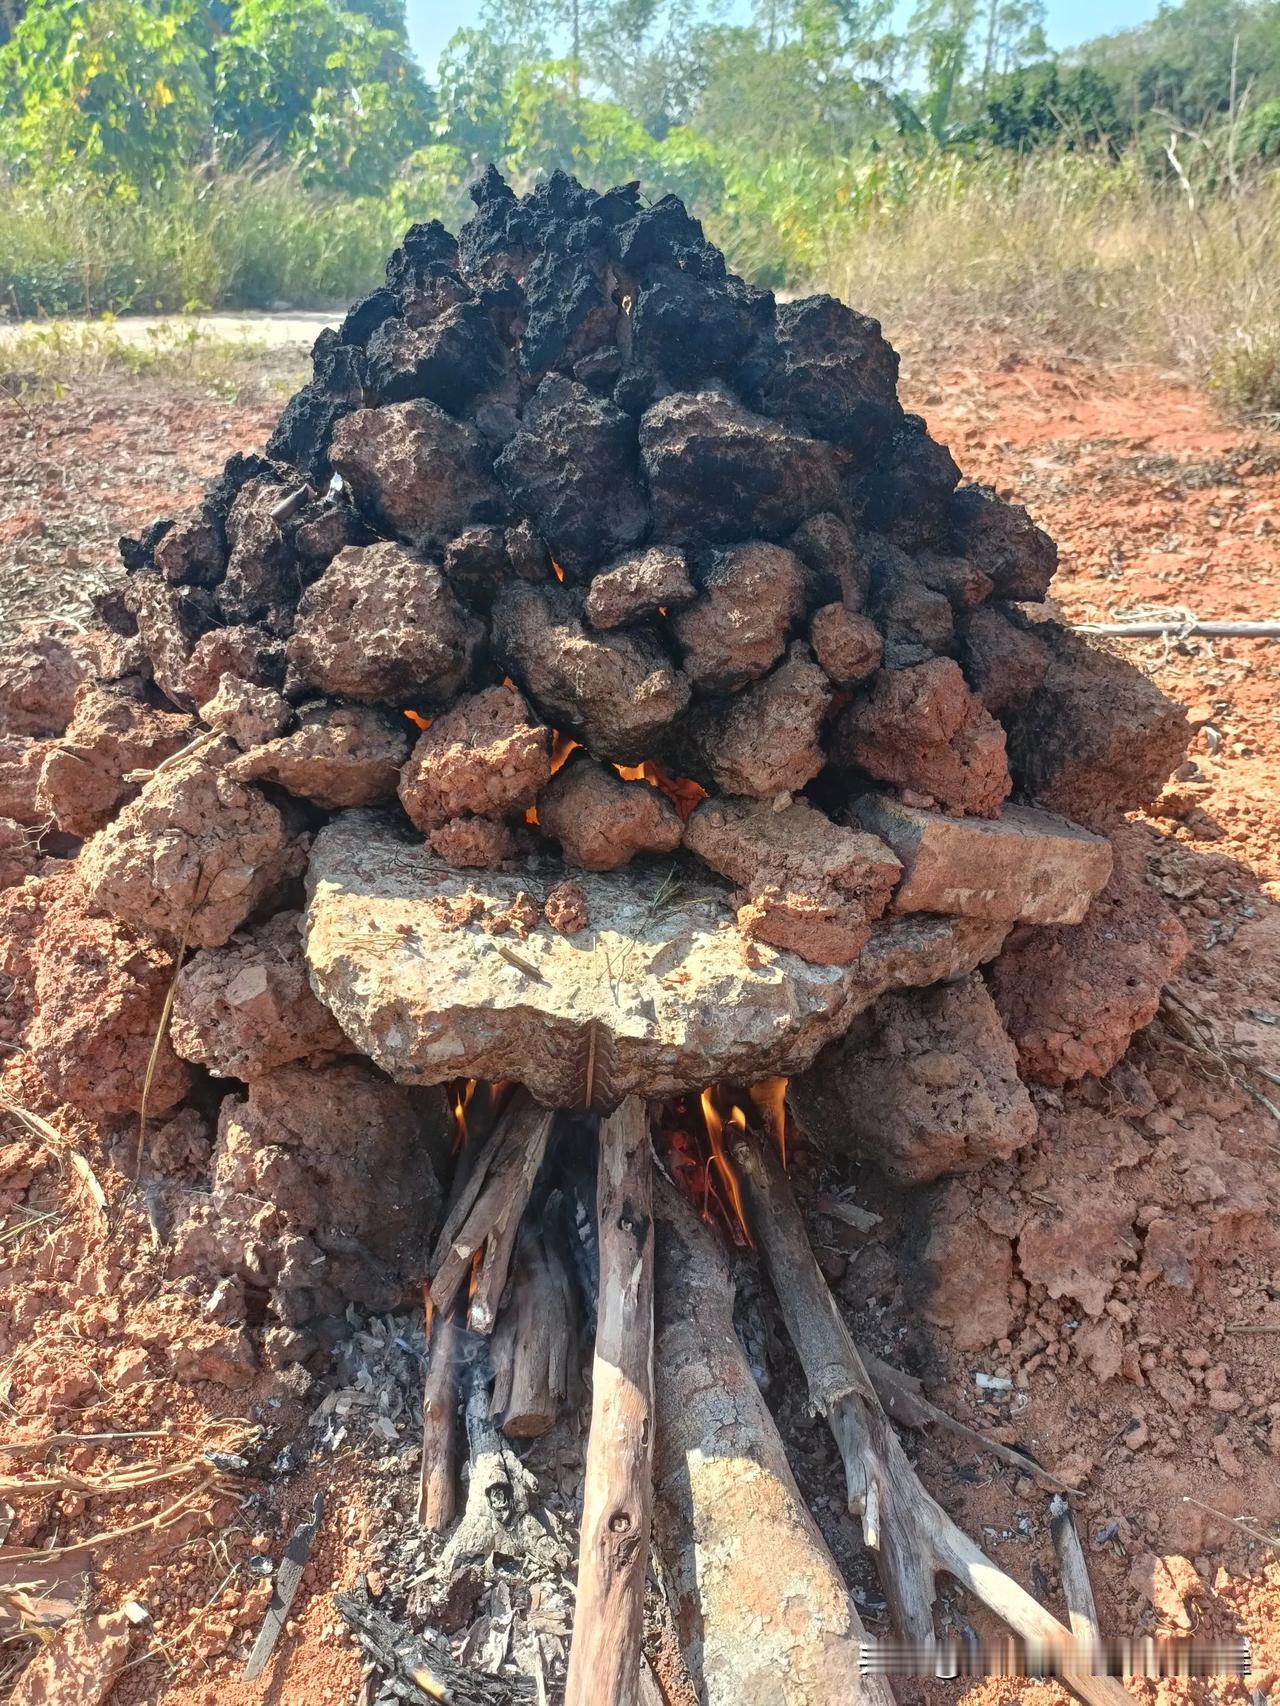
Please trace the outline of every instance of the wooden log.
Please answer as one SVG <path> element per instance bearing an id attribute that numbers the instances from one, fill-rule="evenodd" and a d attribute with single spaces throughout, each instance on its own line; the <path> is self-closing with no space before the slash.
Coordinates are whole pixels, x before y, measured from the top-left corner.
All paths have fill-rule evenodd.
<path id="1" fill-rule="evenodd" d="M 593 1403 L 584 1488 L 576 1608 L 565 1693 L 565 1706 L 639 1706 L 644 1588 L 651 1522 L 654 1391 L 653 1319 L 654 1237 L 651 1203 L 652 1170 L 648 1114 L 642 1099 L 631 1095 L 601 1125 L 596 1214 L 600 1241 L 600 1284 L 593 1370 Z"/>
<path id="2" fill-rule="evenodd" d="M 417 1514 L 418 1522 L 431 1533 L 442 1533 L 450 1526 L 456 1513 L 456 1469 L 458 1390 L 457 1359 L 458 1355 L 460 1305 L 456 1297 L 446 1309 L 433 1312 L 427 1367 L 424 1380 L 422 1445 Z"/>
<path id="3" fill-rule="evenodd" d="M 1058 1560 L 1064 1598 L 1082 1669 L 1087 1672 L 1102 1652 L 1101 1632 L 1086 1562 L 1070 1504 L 1065 1496 L 1056 1493 L 1049 1501 L 1050 1529 Z"/>
<path id="4" fill-rule="evenodd" d="M 522 1227 L 511 1278 L 511 1301 L 502 1311 L 490 1345 L 495 1381 L 490 1405 L 508 1438 L 534 1438 L 546 1432 L 554 1423 L 567 1394 L 573 1315 L 567 1274 L 552 1241 L 526 1223 Z"/>
<path id="5" fill-rule="evenodd" d="M 780 1437 L 752 1376 L 733 1327 L 733 1285 L 724 1256 L 689 1204 L 662 1178 L 654 1182 L 658 1261 L 655 1362 L 657 1411 L 655 1537 L 666 1563 L 685 1660 L 700 1686 L 702 1706 L 775 1706 L 781 1701 L 892 1706 L 893 1696 L 884 1678 L 860 1676 L 861 1645 L 867 1638 L 851 1597 L 793 1478 Z"/>
<path id="6" fill-rule="evenodd" d="M 469 1323 L 475 1331 L 490 1333 L 518 1230 L 519 1222 L 546 1150 L 555 1115 L 534 1102 L 525 1091 L 518 1092 L 495 1127 L 457 1204 L 448 1216 L 432 1261 L 431 1302 L 440 1309 L 450 1302 L 470 1270 L 473 1256 L 492 1237 L 495 1241 L 493 1259 L 484 1263 L 476 1297 L 483 1296 L 478 1315 L 473 1305 Z"/>
<path id="7" fill-rule="evenodd" d="M 766 1262 L 784 1321 L 805 1373 L 813 1408 L 826 1417 L 844 1462 L 849 1509 L 861 1516 L 867 1545 L 879 1552 L 882 1580 L 894 1622 L 902 1635 L 919 1642 L 932 1637 L 935 1578 L 943 1571 L 955 1577 L 1036 1651 L 1062 1654 L 1071 1633 L 987 1557 L 923 1488 L 884 1413 L 850 1334 L 813 1255 L 791 1186 L 771 1148 L 743 1131 L 732 1144 L 750 1224 Z M 1128 1696 L 1110 1678 L 1076 1676 L 1069 1685 L 1092 1706 L 1122 1706 Z"/>

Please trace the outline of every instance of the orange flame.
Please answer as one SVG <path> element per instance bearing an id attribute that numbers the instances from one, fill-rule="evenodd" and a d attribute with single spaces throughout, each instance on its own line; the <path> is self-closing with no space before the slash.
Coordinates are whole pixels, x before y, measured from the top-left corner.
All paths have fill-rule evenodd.
<path id="1" fill-rule="evenodd" d="M 573 752 L 579 748 L 582 743 L 558 730 L 552 730 L 551 773 L 555 774 L 561 769 Z"/>
<path id="2" fill-rule="evenodd" d="M 710 1148 L 710 1160 L 707 1170 L 704 1198 L 704 1218 L 707 1212 L 712 1167 L 716 1172 L 743 1239 L 749 1248 L 754 1244 L 746 1219 L 739 1182 L 723 1142 L 724 1120 L 715 1104 L 713 1088 L 707 1087 L 701 1092 L 700 1101 L 705 1128 Z M 734 1105 L 728 1121 L 739 1129 L 746 1129 L 746 1118 L 741 1108 Z"/>
<path id="3" fill-rule="evenodd" d="M 454 1122 L 454 1139 L 452 1152 L 455 1156 L 460 1152 L 468 1136 L 467 1116 L 468 1110 L 476 1092 L 478 1081 L 474 1079 L 459 1081 L 454 1090 L 453 1112 Z"/>
<path id="4" fill-rule="evenodd" d="M 551 566 L 555 576 L 562 585 L 565 581 L 565 575 L 561 566 L 552 558 Z"/>
<path id="5" fill-rule="evenodd" d="M 407 708 L 404 712 L 405 718 L 415 725 L 421 732 L 425 732 L 430 728 L 432 719 L 425 717 L 413 710 Z"/>
<path id="6" fill-rule="evenodd" d="M 618 765 L 612 766 L 623 781 L 643 780 L 666 795 L 683 821 L 687 820 L 697 804 L 707 797 L 706 791 L 692 779 L 672 776 L 651 759 L 632 766 Z"/>

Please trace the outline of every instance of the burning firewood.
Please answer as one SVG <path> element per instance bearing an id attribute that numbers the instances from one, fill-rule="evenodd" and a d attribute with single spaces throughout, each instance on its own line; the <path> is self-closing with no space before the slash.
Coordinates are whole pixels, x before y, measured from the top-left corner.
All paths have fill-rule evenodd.
<path id="1" fill-rule="evenodd" d="M 522 1225 L 511 1277 L 511 1303 L 501 1313 L 489 1347 L 494 1376 L 491 1410 L 508 1438 L 535 1438 L 551 1428 L 566 1397 L 576 1324 L 573 1298 L 565 1268 L 552 1238 L 526 1224 Z"/>
<path id="2" fill-rule="evenodd" d="M 673 1581 L 676 1619 L 690 1671 L 700 1679 L 706 1706 L 772 1706 L 780 1697 L 827 1702 L 860 1700 L 870 1706 L 893 1706 L 887 1683 L 860 1675 L 860 1653 L 866 1635 L 845 1583 L 799 1492 L 780 1438 L 733 1330 L 733 1287 L 726 1260 L 693 1209 L 662 1179 L 654 1184 L 657 1254 L 655 1535 Z"/>
<path id="3" fill-rule="evenodd" d="M 593 1381 L 593 1401 L 579 1557 L 577 1604 L 565 1706 L 635 1706 L 639 1698 L 643 1596 L 651 1514 L 654 1392 L 653 1307 L 654 1261 L 649 1124 L 644 1102 L 632 1095 L 601 1126 L 597 1193 L 600 1273 Z"/>
<path id="4" fill-rule="evenodd" d="M 878 1554 L 882 1579 L 897 1632 L 921 1643 L 932 1636 L 936 1576 L 945 1572 L 955 1577 L 1020 1636 L 1042 1650 L 1061 1652 L 1071 1633 L 983 1554 L 922 1487 L 883 1410 L 856 1348 L 809 1245 L 801 1214 L 782 1166 L 766 1146 L 744 1131 L 734 1140 L 733 1155 L 742 1179 L 748 1218 L 767 1265 L 783 1318 L 807 1379 L 812 1407 L 826 1417 L 844 1462 L 849 1510 L 861 1517 L 866 1544 Z M 1092 1706 L 1116 1706 L 1126 1698 L 1119 1684 L 1105 1677 L 1072 1678 L 1072 1686 Z"/>

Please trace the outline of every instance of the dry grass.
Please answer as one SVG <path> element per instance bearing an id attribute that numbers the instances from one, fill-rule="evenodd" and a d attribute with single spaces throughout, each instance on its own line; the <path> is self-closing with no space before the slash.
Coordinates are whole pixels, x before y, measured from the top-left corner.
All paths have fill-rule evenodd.
<path id="1" fill-rule="evenodd" d="M 963 161 L 913 178 L 908 192 L 859 209 L 857 225 L 828 231 L 825 260 L 814 270 L 818 283 L 913 338 L 955 351 L 974 330 L 992 332 L 1052 353 L 1160 364 L 1208 384 L 1226 405 L 1264 416 L 1280 414 L 1280 174 L 1269 174 L 1231 195 L 1197 196 L 1181 189 L 1156 187 L 1127 164 L 1064 155 L 1037 157 L 1024 165 Z"/>

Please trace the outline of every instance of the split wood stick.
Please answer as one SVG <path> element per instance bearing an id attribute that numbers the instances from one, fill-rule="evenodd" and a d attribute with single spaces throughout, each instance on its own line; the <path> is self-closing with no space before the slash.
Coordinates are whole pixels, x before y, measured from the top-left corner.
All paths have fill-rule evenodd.
<path id="1" fill-rule="evenodd" d="M 449 1216 L 433 1262 L 430 1298 L 437 1309 L 449 1304 L 468 1273 L 473 1257 L 493 1233 L 505 1242 L 509 1230 L 510 1238 L 501 1272 L 503 1284 L 520 1218 L 543 1158 L 555 1116 L 521 1090 L 504 1113 L 476 1163 L 476 1174 L 485 1163 L 485 1179 L 475 1194 L 469 1181 L 454 1212 Z M 498 1301 L 492 1290 L 497 1275 L 491 1262 L 485 1303 Z M 487 1333 L 492 1330 L 492 1319 L 486 1327 L 472 1326 Z M 461 1207 L 470 1200 L 469 1212 L 460 1215 Z"/>
<path id="2" fill-rule="evenodd" d="M 653 1185 L 658 1255 L 655 1361 L 657 1416 L 654 1533 L 669 1575 L 676 1624 L 689 1671 L 699 1681 L 702 1706 L 775 1706 L 779 1700 L 893 1706 L 887 1680 L 860 1676 L 861 1646 L 868 1638 L 841 1575 L 797 1487 L 775 1424 L 755 1383 L 733 1326 L 733 1283 L 722 1250 L 687 1201 L 661 1176 Z"/>
<path id="3" fill-rule="evenodd" d="M 1167 634 L 1212 637 L 1280 637 L 1280 620 L 1207 620 L 1170 618 L 1127 622 L 1070 624 L 1077 632 L 1113 637 L 1159 637 Z"/>
<path id="4" fill-rule="evenodd" d="M 898 1632 L 916 1642 L 932 1638 L 935 1579 L 943 1571 L 955 1577 L 1036 1651 L 1061 1654 L 1071 1639 L 1070 1632 L 964 1534 L 920 1483 L 879 1403 L 859 1354 L 812 1252 L 791 1186 L 771 1148 L 743 1131 L 733 1145 L 752 1230 L 763 1253 L 783 1319 L 803 1367 L 814 1408 L 826 1417 L 844 1462 L 850 1510 L 862 1516 L 865 1542 L 878 1551 L 883 1585 Z M 1128 1696 L 1116 1681 L 1104 1677 L 1072 1676 L 1069 1686 L 1092 1706 L 1124 1706 Z"/>
<path id="5" fill-rule="evenodd" d="M 461 1237 L 473 1236 L 493 1202 L 493 1219 L 485 1237 L 483 1258 L 468 1310 L 468 1327 L 474 1332 L 487 1337 L 493 1330 L 507 1283 L 521 1223 L 543 1161 L 554 1122 L 554 1113 L 542 1109 L 543 1119 L 532 1129 L 521 1150 L 514 1145 L 498 1159 L 488 1185 Z"/>
<path id="6" fill-rule="evenodd" d="M 600 1244 L 600 1285 L 593 1369 L 593 1405 L 585 1476 L 576 1606 L 564 1706 L 639 1706 L 644 1587 L 651 1521 L 654 1393 L 653 1323 L 654 1237 L 651 1203 L 652 1171 L 648 1114 L 642 1098 L 632 1094 L 601 1125 L 596 1209 Z"/>
<path id="7" fill-rule="evenodd" d="M 459 1335 L 461 1314 L 460 1283 L 444 1308 L 433 1309 L 428 1289 L 424 1284 L 424 1312 L 430 1322 L 428 1362 L 424 1381 L 421 1460 L 417 1514 L 418 1522 L 430 1532 L 443 1533 L 451 1524 L 456 1513 Z M 465 1124 L 462 1146 L 457 1156 L 446 1206 L 446 1222 L 466 1195 L 487 1153 L 493 1117 L 491 1101 Z"/>
<path id="8" fill-rule="evenodd" d="M 429 1355 L 424 1382 L 423 1407 L 423 1431 L 417 1516 L 419 1524 L 432 1533 L 443 1533 L 451 1524 L 456 1513 L 456 1471 L 460 1300 L 456 1297 L 447 1308 L 433 1311 Z"/>
<path id="9" fill-rule="evenodd" d="M 1086 1562 L 1070 1504 L 1062 1494 L 1055 1494 L 1049 1503 L 1051 1534 L 1058 1559 L 1064 1597 L 1083 1670 L 1090 1671 L 1102 1649 L 1100 1628 Z"/>
<path id="10" fill-rule="evenodd" d="M 483 1187 L 492 1165 L 503 1145 L 508 1130 L 507 1119 L 520 1117 L 532 1100 L 520 1089 L 499 1118 L 490 1106 L 487 1114 L 468 1117 L 462 1150 L 458 1157 L 440 1231 L 429 1261 L 429 1272 L 435 1273 L 447 1255 L 450 1244 L 465 1223 Z"/>
<path id="11" fill-rule="evenodd" d="M 568 1356 L 572 1322 L 567 1274 L 545 1236 L 525 1224 L 522 1228 L 512 1273 L 512 1302 L 502 1311 L 490 1346 L 494 1374 L 491 1408 L 508 1438 L 538 1438 L 553 1425 L 567 1393 Z"/>

